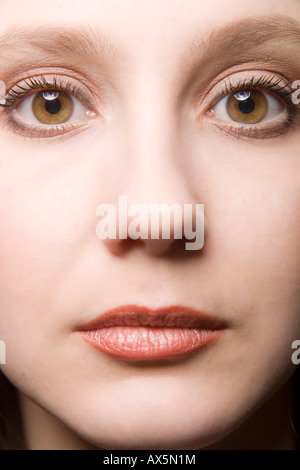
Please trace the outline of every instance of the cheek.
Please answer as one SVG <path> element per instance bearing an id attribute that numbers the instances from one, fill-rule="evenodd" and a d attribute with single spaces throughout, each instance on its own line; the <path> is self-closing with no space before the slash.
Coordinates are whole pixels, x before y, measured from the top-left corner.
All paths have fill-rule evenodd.
<path id="1" fill-rule="evenodd" d="M 37 283 L 48 282 L 61 271 L 71 267 L 81 255 L 83 246 L 96 240 L 96 228 L 97 224 L 96 209 L 103 200 L 112 200 L 110 192 L 118 183 L 114 178 L 113 165 L 114 159 L 110 151 L 112 142 L 103 138 L 100 144 L 90 132 L 68 142 L 54 144 L 22 143 L 16 139 L 5 137 L 0 134 L 0 140 L 7 152 L 1 157 L 0 176 L 0 206 L 1 236 L 0 253 L 2 269 L 0 275 L 1 286 L 5 287 L 14 285 L 16 291 L 32 281 Z"/>
<path id="2" fill-rule="evenodd" d="M 191 178 L 191 185 L 198 190 L 199 202 L 204 203 L 206 236 L 198 276 L 204 271 L 208 280 L 199 278 L 215 298 L 215 311 L 227 311 L 226 315 L 237 324 L 241 340 L 240 347 L 244 354 L 242 361 L 249 361 L 249 352 L 258 358 L 265 353 L 265 345 L 273 341 L 274 354 L 280 355 L 290 362 L 291 350 L 291 342 L 300 337 L 300 183 L 299 134 L 288 134 L 282 138 L 249 143 L 242 140 L 219 136 L 213 134 L 200 138 L 196 135 L 189 136 L 190 153 L 193 157 L 194 172 Z"/>
<path id="3" fill-rule="evenodd" d="M 192 146 L 194 175 L 191 179 L 191 184 L 198 188 L 199 197 L 205 205 L 205 220 L 207 235 L 205 242 L 206 263 L 220 263 L 230 279 L 232 275 L 244 275 L 248 277 L 249 287 L 254 284 L 264 284 L 264 288 L 277 290 L 279 282 L 294 290 L 299 286 L 300 264 L 300 178 L 299 137 L 294 136 L 269 140 L 252 144 L 238 140 L 212 136 L 202 147 L 197 140 L 191 138 Z M 235 265 L 239 272 L 234 270 Z"/>
<path id="4" fill-rule="evenodd" d="M 300 184 L 298 176 L 300 168 L 300 160 L 293 154 L 286 158 L 284 165 L 275 153 L 273 164 L 267 157 L 267 167 L 256 167 L 256 171 L 248 174 L 235 189 L 235 194 L 239 195 L 236 202 L 232 196 L 232 245 L 240 263 L 240 271 L 248 276 L 250 291 L 253 285 L 252 294 L 254 298 L 257 292 L 269 299 L 282 296 L 288 299 L 293 294 L 299 294 L 300 266 Z M 298 169 L 293 165 L 298 159 Z"/>
<path id="5" fill-rule="evenodd" d="M 245 147 L 244 151 L 238 152 L 233 148 L 225 150 L 214 170 L 215 190 L 211 197 L 211 217 L 208 213 L 211 235 L 207 242 L 207 255 L 211 255 L 210 259 L 222 287 L 224 304 L 232 306 L 234 319 L 242 325 L 240 330 L 241 346 L 246 362 L 249 355 L 259 361 L 265 360 L 268 365 L 275 367 L 274 359 L 276 355 L 276 364 L 284 370 L 291 357 L 291 342 L 300 337 L 300 182 L 299 176 L 300 166 L 299 153 L 295 151 L 295 147 L 280 149 L 255 146 L 251 151 Z"/>
<path id="6" fill-rule="evenodd" d="M 96 244 L 96 208 L 102 195 L 96 191 L 96 184 L 88 177 L 96 172 L 91 170 L 91 160 L 83 159 L 83 144 L 77 142 L 77 146 L 64 144 L 44 146 L 30 144 L 20 145 L 5 142 L 7 151 L 2 160 L 3 164 L 0 169 L 0 208 L 1 232 L 0 255 L 1 268 L 0 277 L 0 292 L 1 328 L 17 323 L 25 326 L 26 322 L 38 320 L 42 311 L 51 309 L 63 283 L 72 280 L 71 274 L 76 269 L 85 247 Z M 105 195 L 106 188 L 103 184 L 102 191 Z"/>

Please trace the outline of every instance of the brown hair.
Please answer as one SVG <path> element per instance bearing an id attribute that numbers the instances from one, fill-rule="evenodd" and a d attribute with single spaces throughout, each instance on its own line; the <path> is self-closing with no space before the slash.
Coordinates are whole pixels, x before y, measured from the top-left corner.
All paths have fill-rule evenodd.
<path id="1" fill-rule="evenodd" d="M 25 444 L 22 427 L 20 410 L 17 395 L 16 389 L 8 380 L 0 370 L 0 450 L 25 450 Z"/>

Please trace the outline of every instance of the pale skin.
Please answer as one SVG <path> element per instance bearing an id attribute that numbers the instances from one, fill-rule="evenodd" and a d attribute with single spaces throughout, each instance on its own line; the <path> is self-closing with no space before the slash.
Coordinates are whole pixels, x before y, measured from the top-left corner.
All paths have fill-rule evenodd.
<path id="1" fill-rule="evenodd" d="M 1 231 L 0 254 L 0 338 L 7 346 L 7 364 L 1 368 L 19 391 L 29 449 L 195 449 L 213 446 L 217 448 L 293 448 L 294 437 L 289 420 L 290 379 L 296 367 L 291 360 L 291 343 L 300 337 L 300 153 L 299 115 L 284 132 L 274 125 L 283 118 L 276 112 L 264 126 L 262 135 L 249 134 L 237 123 L 228 122 L 212 108 L 227 76 L 234 82 L 261 76 L 282 77 L 289 82 L 300 79 L 299 36 L 295 33 L 294 40 L 279 32 L 266 44 L 245 44 L 241 52 L 228 48 L 219 55 L 211 40 L 218 30 L 251 17 L 268 22 L 271 15 L 300 22 L 300 1 L 193 0 L 51 1 L 51 6 L 32 0 L 0 1 L 0 36 L 18 30 L 10 50 L 0 50 L 0 77 L 8 89 L 29 76 L 49 75 L 69 78 L 88 93 L 74 131 L 61 130 L 50 136 L 9 127 L 5 108 L 0 108 L 0 209 Z M 90 348 L 74 331 L 78 325 L 113 307 L 135 303 L 155 308 L 175 304 L 186 305 L 220 316 L 230 326 L 217 342 L 183 359 L 139 364 L 120 360 Z M 127 194 L 129 202 L 204 203 L 206 235 L 203 251 L 187 254 L 170 240 L 114 241 L 108 243 L 96 238 L 96 209 L 101 202 L 116 202 L 120 194 Z M 99 51 L 89 54 L 84 48 L 73 56 L 67 48 L 56 55 L 28 46 L 29 37 L 19 31 L 54 28 L 62 32 L 79 29 L 94 34 Z M 25 109 L 18 122 L 29 120 Z"/>

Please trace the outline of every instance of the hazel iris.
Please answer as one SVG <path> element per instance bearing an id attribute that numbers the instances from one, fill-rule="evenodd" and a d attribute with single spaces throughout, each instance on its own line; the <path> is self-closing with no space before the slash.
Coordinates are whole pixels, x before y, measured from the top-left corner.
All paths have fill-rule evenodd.
<path id="1" fill-rule="evenodd" d="M 268 102 L 265 94 L 259 91 L 253 90 L 244 90 L 230 96 L 227 102 L 227 111 L 232 120 L 236 122 L 248 124 L 256 124 L 262 121 L 266 115 L 268 111 Z"/>
<path id="2" fill-rule="evenodd" d="M 32 110 L 35 116 L 38 121 L 44 124 L 61 124 L 67 122 L 71 117 L 73 113 L 74 106 L 73 101 L 71 96 L 63 92 L 51 91 L 37 93 L 32 102 Z"/>

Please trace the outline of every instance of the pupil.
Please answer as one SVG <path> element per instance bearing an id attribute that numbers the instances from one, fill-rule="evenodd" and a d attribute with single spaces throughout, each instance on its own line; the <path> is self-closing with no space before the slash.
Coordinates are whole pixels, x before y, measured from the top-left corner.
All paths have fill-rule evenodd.
<path id="1" fill-rule="evenodd" d="M 252 98 L 249 98 L 243 101 L 240 101 L 238 106 L 240 111 L 245 114 L 249 114 L 253 112 L 255 108 L 255 103 Z"/>
<path id="2" fill-rule="evenodd" d="M 52 100 L 47 100 L 45 103 L 45 108 L 48 113 L 53 114 L 57 114 L 61 109 L 61 103 L 59 99 L 56 99 Z"/>

